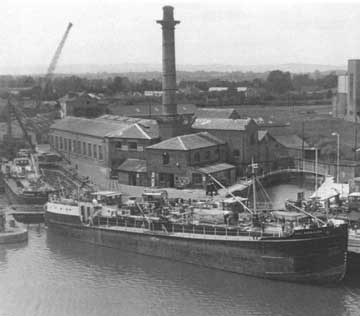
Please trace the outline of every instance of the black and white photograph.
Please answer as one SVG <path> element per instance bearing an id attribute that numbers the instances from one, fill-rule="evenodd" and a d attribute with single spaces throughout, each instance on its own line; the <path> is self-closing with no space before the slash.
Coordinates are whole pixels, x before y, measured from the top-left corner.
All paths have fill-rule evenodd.
<path id="1" fill-rule="evenodd" d="M 243 0 L 0 0 L 0 316 L 360 316 L 360 0 Z"/>

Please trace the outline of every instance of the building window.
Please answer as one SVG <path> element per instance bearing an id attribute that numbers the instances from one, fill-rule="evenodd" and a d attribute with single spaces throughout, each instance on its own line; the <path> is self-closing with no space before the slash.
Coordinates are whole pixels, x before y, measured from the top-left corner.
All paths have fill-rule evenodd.
<path id="1" fill-rule="evenodd" d="M 197 152 L 194 154 L 194 160 L 197 162 L 201 161 L 200 160 L 200 154 L 201 153 Z"/>
<path id="2" fill-rule="evenodd" d="M 240 151 L 238 149 L 234 149 L 236 150 L 233 150 L 233 155 L 236 159 L 237 158 L 240 156 Z"/>
<path id="3" fill-rule="evenodd" d="M 93 156 L 96 160 L 97 158 L 97 146 L 95 143 L 93 146 Z"/>
<path id="4" fill-rule="evenodd" d="M 54 139 L 53 135 L 50 135 L 49 140 L 50 145 L 54 146 L 52 145 L 54 145 L 54 141 L 53 137 Z"/>
<path id="5" fill-rule="evenodd" d="M 202 175 L 198 173 L 193 173 L 192 176 L 192 180 L 193 184 L 201 184 L 202 182 Z"/>
<path id="6" fill-rule="evenodd" d="M 122 143 L 119 141 L 118 140 L 115 144 L 115 148 L 119 150 L 121 150 L 122 146 Z"/>
<path id="7" fill-rule="evenodd" d="M 82 144 L 82 153 L 85 157 L 86 155 L 86 144 L 84 141 Z"/>
<path id="8" fill-rule="evenodd" d="M 103 152 L 102 147 L 100 144 L 98 147 L 99 156 L 99 160 L 103 160 Z"/>
<path id="9" fill-rule="evenodd" d="M 88 143 L 88 156 L 91 157 L 92 157 L 92 150 L 91 145 L 92 144 Z"/>
<path id="10" fill-rule="evenodd" d="M 64 138 L 64 150 L 67 151 L 68 149 L 68 145 L 67 147 L 68 141 L 68 139 L 66 138 Z"/>
<path id="11" fill-rule="evenodd" d="M 73 140 L 69 139 L 68 144 L 69 148 L 69 152 L 73 151 L 72 150 L 72 141 Z"/>
<path id="12" fill-rule="evenodd" d="M 61 137 L 59 137 L 60 150 L 64 149 L 63 148 L 63 138 Z"/>
<path id="13" fill-rule="evenodd" d="M 55 136 L 55 148 L 58 149 L 58 136 Z"/>
<path id="14" fill-rule="evenodd" d="M 137 143 L 135 142 L 129 142 L 129 144 L 128 145 L 130 150 L 137 150 Z"/>
<path id="15" fill-rule="evenodd" d="M 81 154 L 81 141 L 77 141 L 77 150 L 78 154 Z"/>
<path id="16" fill-rule="evenodd" d="M 206 160 L 210 160 L 211 156 L 211 155 L 210 151 L 206 151 L 205 154 L 205 158 Z"/>
<path id="17" fill-rule="evenodd" d="M 168 153 L 166 152 L 165 151 L 162 155 L 163 166 L 164 165 L 165 165 L 169 164 L 170 158 Z"/>
<path id="18" fill-rule="evenodd" d="M 72 147 L 74 153 L 76 153 L 76 141 L 74 140 L 72 141 L 73 145 L 73 149 Z"/>

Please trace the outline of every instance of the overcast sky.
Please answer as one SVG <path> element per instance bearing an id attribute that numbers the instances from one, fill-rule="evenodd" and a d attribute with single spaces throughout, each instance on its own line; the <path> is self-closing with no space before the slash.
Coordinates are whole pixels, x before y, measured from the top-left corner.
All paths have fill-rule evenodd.
<path id="1" fill-rule="evenodd" d="M 178 64 L 219 64 L 254 65 L 292 63 L 305 63 L 345 65 L 348 58 L 360 58 L 360 1 L 326 1 L 245 1 L 171 0 L 165 1 L 149 0 L 0 0 L 0 67 L 37 64 L 45 65 L 49 63 L 69 21 L 74 24 L 60 60 L 60 64 L 111 64 L 134 63 L 161 63 L 161 27 L 154 21 L 162 17 L 162 6 L 169 4 L 175 6 L 175 18 L 181 20 L 181 24 L 176 27 L 176 52 Z"/>

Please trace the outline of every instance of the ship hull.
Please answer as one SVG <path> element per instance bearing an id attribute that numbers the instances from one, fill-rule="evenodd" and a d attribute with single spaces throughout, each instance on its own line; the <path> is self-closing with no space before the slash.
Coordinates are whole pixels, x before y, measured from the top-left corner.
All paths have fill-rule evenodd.
<path id="1" fill-rule="evenodd" d="M 334 229 L 332 233 L 326 236 L 315 238 L 291 239 L 283 240 L 277 239 L 269 240 L 249 239 L 245 240 L 201 238 L 194 236 L 155 231 L 109 226 L 91 226 L 81 224 L 79 218 L 56 214 L 45 211 L 45 221 L 49 229 L 59 232 L 63 235 L 97 245 L 116 248 L 122 251 L 126 251 L 164 258 L 221 270 L 258 277 L 284 281 L 320 284 L 335 283 L 340 281 L 344 278 L 346 267 L 347 232 L 344 231 L 344 227 Z"/>

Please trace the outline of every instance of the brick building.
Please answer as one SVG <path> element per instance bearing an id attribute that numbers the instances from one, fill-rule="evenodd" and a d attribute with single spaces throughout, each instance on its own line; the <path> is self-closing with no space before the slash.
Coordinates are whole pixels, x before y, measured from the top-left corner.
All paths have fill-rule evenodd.
<path id="1" fill-rule="evenodd" d="M 259 128 L 253 119 L 228 119 L 206 118 L 197 118 L 193 124 L 192 127 L 195 132 L 199 132 L 206 131 L 227 143 L 229 149 L 227 159 L 229 162 L 239 167 L 237 172 L 241 173 L 244 167 L 251 163 L 252 158 L 258 160 L 257 154 L 258 152 L 258 132 Z"/>
<path id="2" fill-rule="evenodd" d="M 171 138 L 146 148 L 147 162 L 147 171 L 153 185 L 164 187 L 184 187 L 193 186 L 204 187 L 207 180 L 207 174 L 211 174 L 225 184 L 231 184 L 235 182 L 236 176 L 235 166 L 226 163 L 227 149 L 226 143 L 218 138 L 206 132 L 200 132 L 200 133 L 184 135 Z"/>
<path id="3" fill-rule="evenodd" d="M 263 171 L 268 171 L 280 168 L 285 168 L 297 165 L 297 161 L 302 160 L 303 150 L 304 148 L 304 159 L 314 159 L 315 153 L 314 149 L 306 142 L 302 140 L 299 136 L 293 134 L 285 135 L 273 135 L 269 132 L 265 130 L 260 130 L 258 133 L 259 146 L 258 147 L 258 158 L 257 162 L 261 165 Z"/>

